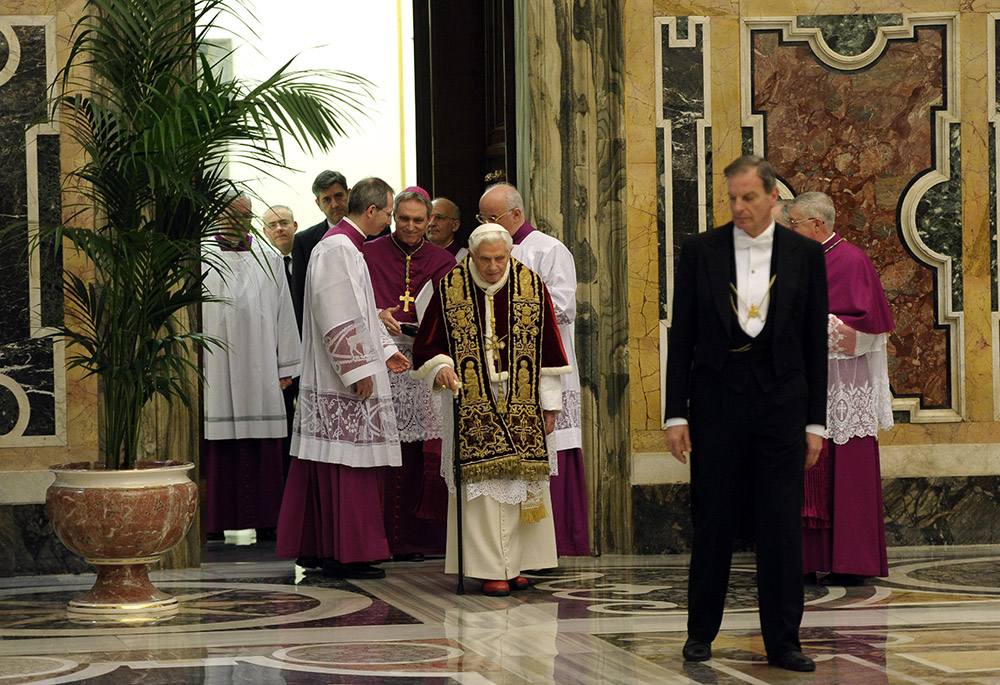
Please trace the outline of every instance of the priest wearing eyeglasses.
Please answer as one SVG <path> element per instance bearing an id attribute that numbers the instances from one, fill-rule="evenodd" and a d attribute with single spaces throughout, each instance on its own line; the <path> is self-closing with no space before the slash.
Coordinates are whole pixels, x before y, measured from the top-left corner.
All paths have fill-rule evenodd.
<path id="1" fill-rule="evenodd" d="M 820 582 L 830 585 L 860 585 L 867 576 L 888 576 L 878 438 L 878 432 L 893 426 L 892 406 L 887 359 L 887 335 L 895 326 L 877 271 L 866 253 L 835 232 L 836 211 L 832 199 L 822 192 L 804 192 L 797 196 L 789 208 L 789 226 L 798 233 L 823 245 L 827 268 L 830 311 L 828 321 L 828 374 L 829 390 L 827 412 L 829 439 L 816 465 L 806 473 L 803 515 L 803 559 L 807 582 L 815 583 L 817 572 L 829 572 Z"/>
<path id="2" fill-rule="evenodd" d="M 711 659 L 711 645 L 721 626 L 728 585 L 733 544 L 743 510 L 752 511 L 761 630 L 769 664 L 791 671 L 813 671 L 814 662 L 802 653 L 798 633 L 804 602 L 801 542 L 801 515 L 804 469 L 816 462 L 821 449 L 826 418 L 827 364 L 827 288 L 824 255 L 819 245 L 774 222 L 771 211 L 778 198 L 777 180 L 772 165 L 758 156 L 743 156 L 725 168 L 732 223 L 691 237 L 684 242 L 674 277 L 674 295 L 669 336 L 666 384 L 666 440 L 670 451 L 682 464 L 691 459 L 691 496 L 694 533 L 689 574 L 688 637 L 682 653 L 687 662 Z"/>

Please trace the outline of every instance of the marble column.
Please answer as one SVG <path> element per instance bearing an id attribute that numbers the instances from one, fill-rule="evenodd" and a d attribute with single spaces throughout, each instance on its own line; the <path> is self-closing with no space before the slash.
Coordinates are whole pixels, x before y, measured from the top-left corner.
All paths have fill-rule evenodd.
<path id="1" fill-rule="evenodd" d="M 608 0 L 588 2 L 530 0 L 519 5 L 518 25 L 524 32 L 526 54 L 518 63 L 525 65 L 529 103 L 527 121 L 519 122 L 519 149 L 526 150 L 527 177 L 520 180 L 534 225 L 564 242 L 575 257 L 578 280 L 576 332 L 577 356 L 581 369 L 583 395 L 584 447 L 596 552 L 631 552 L 630 451 L 629 447 L 627 249 L 624 198 L 625 181 L 623 12 L 621 3 Z"/>

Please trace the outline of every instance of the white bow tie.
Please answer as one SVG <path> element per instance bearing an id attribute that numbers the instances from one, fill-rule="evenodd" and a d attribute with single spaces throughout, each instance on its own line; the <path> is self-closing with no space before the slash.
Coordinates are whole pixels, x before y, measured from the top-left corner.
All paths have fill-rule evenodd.
<path id="1" fill-rule="evenodd" d="M 751 247 L 757 247 L 767 249 L 771 247 L 773 240 L 773 232 L 766 232 L 756 238 L 752 238 L 741 229 L 734 227 L 734 244 L 736 249 L 748 249 Z"/>

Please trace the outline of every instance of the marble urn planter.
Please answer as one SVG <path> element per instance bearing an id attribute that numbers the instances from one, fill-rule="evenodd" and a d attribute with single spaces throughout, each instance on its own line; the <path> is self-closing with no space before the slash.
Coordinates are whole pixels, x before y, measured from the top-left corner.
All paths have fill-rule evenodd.
<path id="1" fill-rule="evenodd" d="M 56 479 L 46 492 L 46 508 L 56 534 L 66 546 L 96 568 L 98 577 L 91 591 L 68 602 L 68 611 L 72 617 L 96 620 L 120 618 L 124 619 L 159 618 L 177 613 L 177 599 L 156 589 L 148 579 L 147 566 L 182 540 L 192 524 L 197 507 L 198 488 L 188 475 L 194 464 L 171 461 L 141 462 L 132 470 L 106 470 L 103 464 L 82 462 L 57 465 L 50 468 Z"/>

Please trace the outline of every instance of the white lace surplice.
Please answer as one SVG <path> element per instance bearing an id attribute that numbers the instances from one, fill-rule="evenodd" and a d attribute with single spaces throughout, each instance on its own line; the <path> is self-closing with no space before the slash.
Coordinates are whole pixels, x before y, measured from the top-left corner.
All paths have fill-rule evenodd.
<path id="1" fill-rule="evenodd" d="M 401 464 L 398 434 L 385 359 L 396 351 L 378 318 L 368 271 L 361 252 L 344 235 L 334 235 L 322 240 L 314 249 L 307 269 L 303 316 L 303 340 L 304 360 L 290 452 L 302 459 L 342 464 L 353 467 L 396 466 Z M 373 395 L 366 401 L 361 401 L 350 391 L 353 383 L 369 377 L 373 377 Z"/>
<path id="2" fill-rule="evenodd" d="M 432 391 L 426 382 L 413 379 L 409 373 L 389 374 L 389 379 L 392 391 L 392 397 L 400 442 L 412 442 L 442 438 L 442 420 L 438 404 L 432 396 Z M 397 336 L 393 338 L 398 349 L 412 363 L 413 338 L 409 336 Z"/>
<path id="3" fill-rule="evenodd" d="M 853 437 L 877 436 L 878 431 L 890 428 L 893 424 L 890 390 L 887 369 L 886 334 L 867 334 L 850 328 L 831 313 L 828 318 L 828 389 L 827 429 L 830 438 L 835 444 L 844 445 Z"/>

